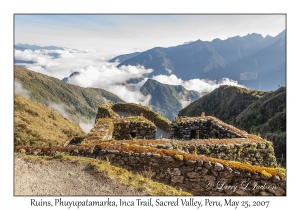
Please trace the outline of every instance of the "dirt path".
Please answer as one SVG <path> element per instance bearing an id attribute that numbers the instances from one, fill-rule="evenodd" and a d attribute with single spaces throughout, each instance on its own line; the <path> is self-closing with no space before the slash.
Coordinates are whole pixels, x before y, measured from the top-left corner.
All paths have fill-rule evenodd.
<path id="1" fill-rule="evenodd" d="M 15 157 L 15 170 L 14 195 L 88 195 L 131 195 L 146 195 L 146 193 L 128 186 L 121 185 L 117 181 L 109 179 L 104 174 L 95 172 L 91 167 L 85 164 L 81 164 L 72 162 L 52 160 L 41 163 L 42 162 L 28 162 L 18 157 Z"/>

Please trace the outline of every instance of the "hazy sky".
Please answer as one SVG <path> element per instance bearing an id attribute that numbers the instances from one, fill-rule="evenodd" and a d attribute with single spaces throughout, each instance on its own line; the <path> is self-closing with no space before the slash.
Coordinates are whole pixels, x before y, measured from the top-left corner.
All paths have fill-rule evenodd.
<path id="1" fill-rule="evenodd" d="M 200 39 L 204 41 L 210 41 L 216 38 L 226 39 L 226 38 L 238 35 L 243 36 L 249 33 L 259 33 L 264 36 L 268 35 L 275 36 L 285 29 L 286 15 L 203 15 L 199 14 L 191 15 L 128 15 L 22 15 L 15 14 L 14 18 L 15 24 L 15 44 L 20 43 L 34 44 L 44 46 L 52 45 L 80 49 L 88 49 L 95 48 L 103 50 L 111 49 L 116 50 L 125 49 L 130 51 L 139 50 L 144 50 L 158 46 L 165 47 L 174 46 L 189 41 L 194 41 Z"/>

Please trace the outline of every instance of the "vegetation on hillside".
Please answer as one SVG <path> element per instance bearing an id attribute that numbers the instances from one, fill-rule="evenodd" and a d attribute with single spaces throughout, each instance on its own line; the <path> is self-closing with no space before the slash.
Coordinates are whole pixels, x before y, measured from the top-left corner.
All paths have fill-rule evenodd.
<path id="1" fill-rule="evenodd" d="M 201 112 L 205 112 L 206 116 L 214 116 L 218 118 L 227 123 L 229 123 L 233 120 L 244 110 L 251 104 L 265 94 L 263 91 L 251 90 L 234 86 L 225 85 L 221 86 L 210 93 L 206 95 L 195 101 L 185 108 L 179 111 L 178 116 L 201 116 Z"/>
<path id="2" fill-rule="evenodd" d="M 14 145 L 17 146 L 21 145 L 26 146 L 48 146 L 63 145 L 65 141 L 75 136 L 84 136 L 85 134 L 80 127 L 76 124 L 69 121 L 65 118 L 59 114 L 50 109 L 44 105 L 26 98 L 18 94 L 14 94 Z"/>
<path id="3" fill-rule="evenodd" d="M 179 112 L 179 116 L 200 116 L 203 111 L 207 115 L 212 115 L 222 120 L 227 123 L 231 124 L 250 133 L 258 135 L 268 140 L 273 142 L 276 156 L 278 163 L 285 165 L 286 151 L 286 88 L 282 87 L 275 91 L 264 92 L 231 86 L 220 86 L 219 88 L 197 100 Z"/>
<path id="4" fill-rule="evenodd" d="M 58 79 L 42 74 L 17 66 L 15 66 L 14 70 L 15 81 L 22 83 L 23 88 L 30 92 L 30 99 L 49 106 L 52 104 L 60 105 L 68 115 L 68 118 L 77 121 L 82 116 L 88 119 L 95 118 L 99 104 L 107 103 L 108 101 L 113 102 L 124 102 L 115 95 L 105 90 L 97 88 L 85 88 L 74 85 L 69 84 Z"/>
<path id="5" fill-rule="evenodd" d="M 286 87 L 281 87 L 275 91 L 271 91 L 267 93 L 248 107 L 244 111 L 239 114 L 233 122 L 235 126 L 242 128 L 248 132 L 257 134 L 273 142 L 274 146 L 275 154 L 281 163 L 286 157 Z"/>

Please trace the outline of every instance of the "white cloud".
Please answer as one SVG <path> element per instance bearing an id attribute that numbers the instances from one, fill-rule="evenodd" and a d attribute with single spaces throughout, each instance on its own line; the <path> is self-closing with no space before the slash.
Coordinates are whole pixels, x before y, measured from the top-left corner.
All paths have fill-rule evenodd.
<path id="1" fill-rule="evenodd" d="M 210 92 L 217 88 L 221 85 L 230 85 L 234 86 L 245 87 L 243 86 L 238 84 L 237 81 L 232 80 L 228 78 L 224 78 L 220 81 L 215 81 L 203 79 L 193 79 L 186 81 L 183 80 L 177 77 L 177 76 L 173 74 L 169 76 L 165 75 L 161 75 L 153 76 L 153 79 L 158 81 L 159 82 L 164 84 L 175 85 L 181 85 L 187 89 L 188 90 L 194 90 L 200 93 L 205 93 Z"/>
<path id="2" fill-rule="evenodd" d="M 26 68 L 60 79 L 67 77 L 75 71 L 79 72 L 80 74 L 69 79 L 69 83 L 83 87 L 89 87 L 102 88 L 115 94 L 125 101 L 127 102 L 140 103 L 144 105 L 148 105 L 151 96 L 145 96 L 139 92 L 140 87 L 147 81 L 145 79 L 137 84 L 125 85 L 127 80 L 131 78 L 142 78 L 144 74 L 150 74 L 153 70 L 145 68 L 141 66 L 123 66 L 119 68 L 115 66 L 119 63 L 109 63 L 108 60 L 120 54 L 120 52 L 114 50 L 107 52 L 99 50 L 87 50 L 89 49 L 82 50 L 66 49 L 64 50 L 35 50 L 37 51 L 27 50 L 23 51 L 15 50 L 15 59 L 35 62 L 32 64 L 23 64 Z M 50 53 L 55 53 L 59 54 L 58 58 L 53 58 Z M 128 53 L 125 51 L 121 51 L 121 53 Z"/>
<path id="3" fill-rule="evenodd" d="M 181 100 L 180 102 L 182 106 L 182 108 L 184 108 L 189 105 L 192 101 L 188 100 Z"/>
<path id="4" fill-rule="evenodd" d="M 14 83 L 15 89 L 14 87 L 14 92 L 19 94 L 27 98 L 30 98 L 30 92 L 27 90 L 23 88 L 22 84 L 16 81 Z"/>
<path id="5" fill-rule="evenodd" d="M 60 114 L 67 119 L 71 121 L 74 121 L 75 120 L 74 117 L 72 117 L 68 114 L 66 110 L 70 109 L 68 108 L 69 107 L 64 104 L 59 104 L 52 102 L 48 102 L 47 105 L 49 108 Z"/>
<path id="6" fill-rule="evenodd" d="M 69 78 L 68 82 L 82 87 L 92 87 L 101 88 L 109 91 L 117 95 L 123 100 L 127 102 L 140 103 L 144 105 L 148 105 L 150 99 L 149 96 L 145 96 L 139 92 L 139 88 L 145 83 L 145 79 L 137 84 L 135 85 L 126 85 L 126 81 L 132 78 L 142 78 L 143 75 L 151 73 L 153 70 L 149 69 L 139 66 L 123 66 L 118 68 L 111 64 L 104 64 L 100 66 L 89 66 L 83 69 L 78 70 L 80 74 Z"/>
<path id="7" fill-rule="evenodd" d="M 86 134 L 90 132 L 90 131 L 93 127 L 95 123 L 95 119 L 90 120 L 84 119 L 80 119 L 78 125 L 79 123 L 79 125 L 81 128 Z"/>
<path id="8" fill-rule="evenodd" d="M 89 131 L 93 128 L 95 120 L 96 119 L 88 119 L 82 116 L 75 115 L 71 115 L 66 111 L 70 108 L 64 104 L 59 104 L 52 102 L 48 102 L 47 105 L 49 108 L 60 114 L 67 119 L 72 122 L 78 123 L 78 124 L 85 133 L 89 133 Z"/>
<path id="9" fill-rule="evenodd" d="M 15 50 L 15 59 L 20 60 L 28 61 L 32 61 L 36 63 L 41 66 L 44 66 L 48 68 L 51 67 L 56 66 L 60 63 L 55 62 L 50 55 L 49 56 L 47 51 L 43 52 L 38 50 L 33 51 L 31 50 L 25 50 L 23 51 L 19 50 Z"/>

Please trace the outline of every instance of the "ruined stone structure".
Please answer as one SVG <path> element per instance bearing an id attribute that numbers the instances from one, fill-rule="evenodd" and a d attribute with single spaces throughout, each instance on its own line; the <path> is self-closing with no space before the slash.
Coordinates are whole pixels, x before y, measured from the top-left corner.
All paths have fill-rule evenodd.
<path id="1" fill-rule="evenodd" d="M 111 118 L 115 119 L 116 118 L 120 118 L 120 116 L 115 112 L 120 111 L 128 113 L 132 116 L 142 116 L 146 118 L 148 120 L 152 122 L 163 130 L 167 132 L 168 132 L 170 121 L 157 113 L 148 108 L 148 107 L 132 103 L 117 103 L 115 104 L 104 104 L 99 106 L 95 121 L 96 121 L 100 118 Z"/>
<path id="2" fill-rule="evenodd" d="M 170 125 L 169 138 L 174 139 L 182 139 L 186 140 L 197 139 L 217 139 L 240 138 L 246 138 L 248 135 L 248 133 L 240 130 L 221 121 L 216 118 L 211 116 L 205 117 L 179 117 L 174 120 Z"/>
<path id="3" fill-rule="evenodd" d="M 285 173 L 282 169 L 272 168 L 277 166 L 273 144 L 259 137 L 238 129 L 210 116 L 196 117 L 178 117 L 172 123 L 146 107 L 134 104 L 119 103 L 117 104 L 106 104 L 99 107 L 94 127 L 86 137 L 76 137 L 65 143 L 64 147 L 16 147 L 14 151 L 37 155 L 54 155 L 62 153 L 78 156 L 82 156 L 104 160 L 109 160 L 111 164 L 122 167 L 136 173 L 141 174 L 145 172 L 152 175 L 151 179 L 173 186 L 178 187 L 195 195 L 217 195 L 226 196 L 245 195 L 249 196 L 258 195 L 275 195 L 279 196 L 286 195 L 286 184 Z M 169 133 L 169 139 L 159 139 L 154 140 L 158 125 Z M 132 114 L 137 116 L 121 117 L 115 112 L 119 111 Z"/>
<path id="4" fill-rule="evenodd" d="M 136 138 L 137 139 L 155 139 L 156 129 L 155 124 L 151 122 L 142 116 L 134 116 L 132 117 L 118 118 L 112 119 L 114 118 L 98 118 L 94 126 L 87 136 L 86 141 L 109 140 L 120 140 L 127 139 L 127 140 Z"/>
<path id="5" fill-rule="evenodd" d="M 104 104 L 99 106 L 97 115 L 95 120 L 95 124 L 92 130 L 88 134 L 86 139 L 87 141 L 108 140 L 122 140 L 124 139 L 129 140 L 134 138 L 139 139 L 155 139 L 157 129 L 156 125 L 167 132 L 169 128 L 169 121 L 147 107 L 131 103 L 118 103 L 116 104 Z M 122 117 L 117 114 L 118 110 L 132 116 Z"/>
<path id="6" fill-rule="evenodd" d="M 262 166 L 273 167 L 277 165 L 272 143 L 264 140 L 257 136 L 249 134 L 232 126 L 227 124 L 216 118 L 211 116 L 193 117 L 178 117 L 170 124 L 156 113 L 145 107 L 136 104 L 119 103 L 115 104 L 105 104 L 100 106 L 97 114 L 95 126 L 87 136 L 86 140 L 90 142 L 96 142 L 100 140 L 129 140 L 134 138 L 139 139 L 155 139 L 155 133 L 157 130 L 154 121 L 157 122 L 169 131 L 169 139 L 173 139 L 177 141 L 177 149 L 188 152 L 192 154 L 205 155 L 210 157 Z M 119 111 L 141 116 L 120 117 L 116 112 Z M 179 140 L 189 142 L 185 144 Z M 145 119 L 145 116 L 152 121 Z"/>

